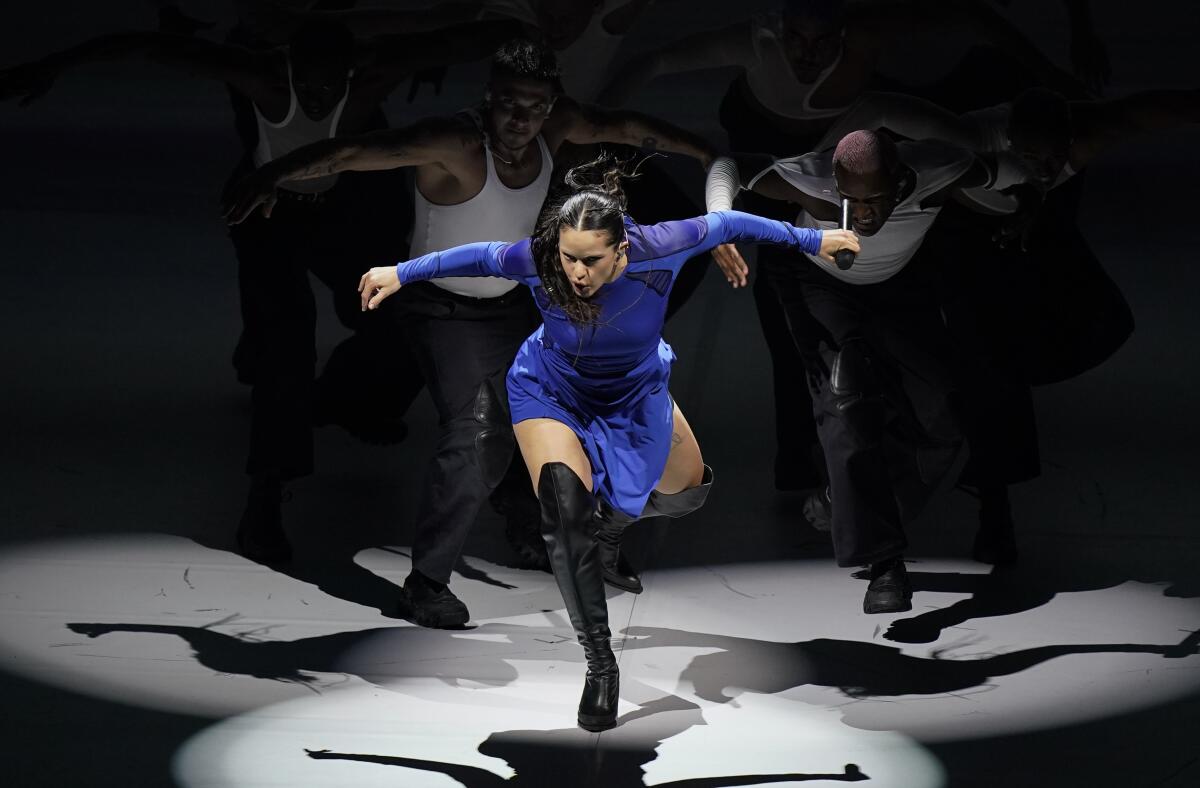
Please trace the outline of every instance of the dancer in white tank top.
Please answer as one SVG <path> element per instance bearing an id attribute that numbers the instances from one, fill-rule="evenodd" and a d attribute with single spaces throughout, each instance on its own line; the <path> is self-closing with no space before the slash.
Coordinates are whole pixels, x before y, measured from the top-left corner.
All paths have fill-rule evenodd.
<path id="1" fill-rule="evenodd" d="M 485 236 L 489 240 L 526 236 L 535 225 L 550 175 L 550 157 L 564 144 L 619 143 L 693 156 L 706 168 L 715 155 L 709 143 L 696 135 L 644 115 L 583 107 L 559 93 L 560 75 L 552 49 L 526 41 L 513 41 L 501 48 L 494 58 L 479 123 L 468 114 L 429 119 L 402 129 L 318 143 L 296 151 L 261 168 L 233 190 L 227 207 L 232 221 L 244 219 L 262 205 L 265 212 L 274 204 L 276 189 L 286 182 L 351 170 L 376 170 L 413 166 L 421 207 L 413 254 Z M 429 470 L 429 487 L 418 514 L 413 569 L 406 582 L 402 602 L 405 615 L 425 626 L 457 626 L 468 620 L 468 610 L 446 586 L 482 501 L 507 468 L 514 444 L 503 404 L 504 390 L 492 373 L 502 373 L 527 334 L 530 305 L 524 288 L 479 279 L 452 284 L 452 290 L 426 283 L 409 286 L 397 299 L 411 312 L 411 331 L 444 428 Z"/>

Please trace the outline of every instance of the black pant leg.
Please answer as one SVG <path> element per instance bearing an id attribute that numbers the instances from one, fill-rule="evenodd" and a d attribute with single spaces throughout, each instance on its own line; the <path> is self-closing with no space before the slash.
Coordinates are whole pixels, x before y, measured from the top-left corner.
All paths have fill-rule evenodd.
<path id="1" fill-rule="evenodd" d="M 270 220 L 257 215 L 230 229 L 237 255 L 245 332 L 254 338 L 247 346 L 247 361 L 253 373 L 251 431 L 247 473 L 290 479 L 311 473 L 313 464 L 311 421 L 315 357 L 314 336 L 316 317 L 315 303 L 308 278 L 307 260 L 302 250 L 318 209 L 316 205 L 280 202 Z"/>
<path id="2" fill-rule="evenodd" d="M 536 315 L 529 292 L 521 287 L 497 299 L 467 299 L 453 296 L 426 282 L 403 288 L 410 334 L 439 417 L 441 432 L 435 453 L 429 464 L 427 480 L 418 512 L 413 549 L 414 568 L 435 581 L 447 583 L 480 508 L 497 480 L 487 480 L 481 466 L 476 438 L 486 426 L 476 418 L 476 400 L 484 380 L 502 381 L 502 372 L 507 368 L 520 344 L 536 326 Z"/>

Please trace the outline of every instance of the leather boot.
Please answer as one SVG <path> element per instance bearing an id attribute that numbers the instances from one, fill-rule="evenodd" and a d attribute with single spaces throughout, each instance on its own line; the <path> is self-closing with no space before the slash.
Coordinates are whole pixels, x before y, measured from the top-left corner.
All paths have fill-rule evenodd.
<path id="1" fill-rule="evenodd" d="M 577 717 L 579 727 L 591 731 L 602 731 L 615 726 L 619 688 L 619 674 L 615 656 L 612 651 L 602 570 L 597 543 L 592 532 L 595 499 L 575 473 L 564 463 L 553 462 L 544 464 L 539 478 L 538 489 L 542 518 L 541 527 L 552 569 L 577 637 L 585 652 L 587 671 Z"/>
<path id="2" fill-rule="evenodd" d="M 596 528 L 596 538 L 605 582 L 616 588 L 636 594 L 641 593 L 643 588 L 639 575 L 628 562 L 620 548 L 620 543 L 624 529 L 637 520 L 615 509 L 605 501 L 599 501 L 594 517 Z"/>

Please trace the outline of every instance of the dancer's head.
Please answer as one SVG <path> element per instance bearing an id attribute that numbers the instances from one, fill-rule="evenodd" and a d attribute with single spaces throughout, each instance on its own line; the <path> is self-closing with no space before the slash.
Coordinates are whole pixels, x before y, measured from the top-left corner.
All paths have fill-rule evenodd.
<path id="1" fill-rule="evenodd" d="M 603 285 L 610 283 L 625 269 L 629 245 L 625 231 L 626 201 L 621 182 L 627 175 L 615 161 L 603 155 L 597 160 L 571 169 L 564 179 L 570 191 L 547 204 L 539 220 L 532 247 L 542 285 L 553 302 L 560 306 L 575 323 L 593 323 L 599 315 L 599 305 L 591 300 Z"/>
<path id="2" fill-rule="evenodd" d="M 312 119 L 320 119 L 329 114 L 346 93 L 355 54 L 355 41 L 352 33 L 342 24 L 323 21 L 310 21 L 301 25 L 289 39 L 289 56 L 291 65 L 292 83 L 300 108 Z"/>
<path id="3" fill-rule="evenodd" d="M 592 16 L 600 10 L 602 3 L 597 0 L 535 0 L 532 6 L 537 18 L 537 25 L 548 45 L 555 50 L 561 50 L 578 40 L 587 28 Z"/>
<path id="4" fill-rule="evenodd" d="M 1062 94 L 1046 88 L 1033 88 L 1022 93 L 1014 100 L 1008 123 L 1007 134 L 1012 151 L 1020 158 L 1036 181 L 1045 186 L 1052 185 L 1068 162 L 1072 136 L 1070 104 Z"/>
<path id="5" fill-rule="evenodd" d="M 781 44 L 797 78 L 802 82 L 814 82 L 823 70 L 831 65 L 839 55 L 846 21 L 846 0 L 786 0 L 783 5 L 782 18 Z"/>
<path id="6" fill-rule="evenodd" d="M 901 164 L 894 140 L 882 133 L 859 129 L 843 137 L 836 147 L 833 158 L 835 179 L 841 197 L 849 200 L 853 230 L 861 236 L 875 235 L 886 222 L 903 196 L 906 186 L 906 169 Z"/>
<path id="7" fill-rule="evenodd" d="M 503 45 L 493 56 L 484 103 L 489 131 L 493 137 L 509 149 L 520 149 L 531 143 L 539 133 L 561 90 L 559 66 L 553 51 L 547 46 L 524 39 L 515 39 Z"/>

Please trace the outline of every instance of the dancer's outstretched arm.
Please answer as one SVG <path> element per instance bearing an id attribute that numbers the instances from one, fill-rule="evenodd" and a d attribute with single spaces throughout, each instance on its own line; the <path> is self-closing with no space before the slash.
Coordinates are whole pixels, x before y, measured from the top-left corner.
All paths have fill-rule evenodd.
<path id="1" fill-rule="evenodd" d="M 530 249 L 530 239 L 525 239 L 516 243 L 488 242 L 471 243 L 446 250 L 433 252 L 398 265 L 372 268 L 360 279 L 359 290 L 363 311 L 375 309 L 385 299 L 399 290 L 401 286 L 412 282 L 447 277 L 500 277 L 527 283 L 537 275 Z"/>

